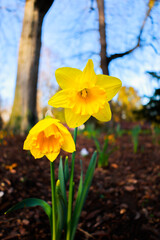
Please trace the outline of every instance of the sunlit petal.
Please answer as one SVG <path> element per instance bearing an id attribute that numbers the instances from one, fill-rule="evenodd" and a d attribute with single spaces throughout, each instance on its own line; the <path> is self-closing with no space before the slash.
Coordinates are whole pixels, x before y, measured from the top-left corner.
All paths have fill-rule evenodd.
<path id="1" fill-rule="evenodd" d="M 90 59 L 89 59 L 86 66 L 83 71 L 81 78 L 79 80 L 79 88 L 80 90 L 84 88 L 90 88 L 95 86 L 96 80 L 96 75 L 94 69 L 93 61 Z"/>
<path id="2" fill-rule="evenodd" d="M 66 132 L 66 128 L 61 124 L 58 124 L 62 126 L 59 126 L 59 131 L 60 131 L 62 135 L 64 140 L 61 147 L 64 151 L 69 152 L 74 152 L 76 150 L 75 147 L 75 143 L 72 137 L 72 136 L 68 130 Z"/>
<path id="3" fill-rule="evenodd" d="M 82 75 L 82 71 L 78 69 L 74 68 L 65 67 L 57 69 L 55 73 L 56 79 L 59 85 L 62 89 L 73 88 L 77 88 L 77 85 L 79 80 L 78 80 L 81 76 Z"/>
<path id="4" fill-rule="evenodd" d="M 75 148 L 75 144 L 71 135 L 63 135 L 64 139 L 64 143 L 62 145 L 62 149 L 67 152 L 71 153 L 75 151 L 76 149 Z"/>
<path id="5" fill-rule="evenodd" d="M 34 149 L 32 149 L 30 150 L 32 155 L 33 155 L 35 159 L 37 158 L 41 158 L 45 155 L 44 154 L 40 152 L 41 151 Z"/>
<path id="6" fill-rule="evenodd" d="M 32 137 L 32 135 L 28 135 L 25 141 L 24 142 L 23 149 L 25 150 L 29 150 L 30 148 L 31 143 L 33 142 Z"/>
<path id="7" fill-rule="evenodd" d="M 69 134 L 67 133 L 71 134 L 70 133 L 66 127 L 59 122 L 57 123 L 56 124 L 57 128 L 58 128 L 60 133 L 63 135 L 64 134 Z"/>
<path id="8" fill-rule="evenodd" d="M 76 114 L 71 110 L 73 109 L 65 109 L 65 119 L 67 124 L 70 128 L 74 128 L 79 126 L 81 125 L 89 119 L 90 115 L 82 115 Z"/>
<path id="9" fill-rule="evenodd" d="M 47 154 L 46 153 L 46 157 L 52 162 L 56 159 L 59 154 L 59 152 L 52 152 Z"/>
<path id="10" fill-rule="evenodd" d="M 55 127 L 57 126 L 53 124 L 48 127 L 44 129 L 45 136 L 48 138 L 49 137 L 53 135 L 56 135 L 58 131 L 57 127 Z"/>
<path id="11" fill-rule="evenodd" d="M 23 149 L 25 150 L 29 150 L 32 145 L 33 145 L 37 138 L 37 134 L 31 135 L 33 134 L 29 134 L 24 142 Z"/>
<path id="12" fill-rule="evenodd" d="M 71 90 L 65 89 L 66 90 L 62 90 L 58 92 L 52 97 L 51 98 L 48 102 L 48 104 L 56 108 L 62 107 L 63 108 L 68 106 L 68 108 L 70 107 L 69 104 L 70 103 L 69 100 L 70 98 Z"/>
<path id="13" fill-rule="evenodd" d="M 110 101 L 117 93 L 121 87 L 122 85 L 122 83 L 118 78 L 110 76 L 104 75 L 97 75 L 97 80 L 96 85 L 97 85 L 105 89 L 106 91 L 107 97 L 107 101 Z"/>
<path id="14" fill-rule="evenodd" d="M 56 124 L 55 123 L 60 121 L 56 119 L 53 119 L 52 117 L 48 117 L 44 119 L 39 121 L 30 131 L 29 133 L 32 135 L 39 134 L 37 133 L 41 132 L 52 124 Z"/>
<path id="15" fill-rule="evenodd" d="M 111 116 L 112 116 L 110 108 L 109 103 L 106 102 L 104 106 L 105 107 L 101 109 L 98 113 L 94 114 L 93 113 L 93 117 L 94 117 L 98 120 L 103 122 L 107 122 L 111 120 Z"/>

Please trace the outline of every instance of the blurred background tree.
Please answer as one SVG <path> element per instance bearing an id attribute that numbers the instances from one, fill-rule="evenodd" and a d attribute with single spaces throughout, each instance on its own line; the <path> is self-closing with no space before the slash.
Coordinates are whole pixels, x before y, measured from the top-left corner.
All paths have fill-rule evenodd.
<path id="1" fill-rule="evenodd" d="M 31 127 L 36 123 L 37 119 L 37 111 L 36 107 L 37 99 L 37 87 L 38 73 L 39 61 L 41 45 L 41 31 L 43 19 L 46 13 L 52 4 L 54 0 L 27 0 L 25 4 L 25 10 L 24 15 L 22 32 L 20 41 L 18 63 L 17 78 L 16 85 L 14 101 L 10 121 L 10 127 L 15 129 L 15 127 L 23 132 L 27 129 Z"/>
<path id="2" fill-rule="evenodd" d="M 135 110 L 143 108 L 142 107 L 141 97 L 138 94 L 136 90 L 132 87 L 122 87 L 119 92 L 118 95 L 117 101 L 114 101 L 112 104 L 114 115 L 114 120 L 117 122 L 124 120 L 127 121 L 135 121 L 136 119 L 134 112 Z"/>

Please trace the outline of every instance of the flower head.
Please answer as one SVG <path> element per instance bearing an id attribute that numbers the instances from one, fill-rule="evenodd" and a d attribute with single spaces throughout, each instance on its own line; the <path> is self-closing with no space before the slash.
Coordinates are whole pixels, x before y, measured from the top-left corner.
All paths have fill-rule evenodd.
<path id="1" fill-rule="evenodd" d="M 55 73 L 56 79 L 58 83 L 62 90 L 58 92 L 49 100 L 48 104 L 56 108 L 60 107 L 65 108 L 65 118 L 66 122 L 69 127 L 77 127 L 81 125 L 85 122 L 92 116 L 99 120 L 105 122 L 110 121 L 111 117 L 111 113 L 110 108 L 108 101 L 110 101 L 117 93 L 121 86 L 121 81 L 117 78 L 105 75 L 99 74 L 101 75 L 96 75 L 94 69 L 93 60 L 89 59 L 86 66 L 83 71 L 73 68 L 65 67 L 57 69 Z"/>
<path id="2" fill-rule="evenodd" d="M 40 158 L 44 156 L 45 155 L 52 162 L 55 160 L 59 153 L 61 148 L 65 151 L 70 153 L 75 151 L 75 144 L 71 135 L 69 132 L 58 120 L 48 116 L 46 118 L 38 122 L 30 131 L 24 143 L 23 149 L 26 150 L 30 150 L 32 155 L 36 158 Z"/>

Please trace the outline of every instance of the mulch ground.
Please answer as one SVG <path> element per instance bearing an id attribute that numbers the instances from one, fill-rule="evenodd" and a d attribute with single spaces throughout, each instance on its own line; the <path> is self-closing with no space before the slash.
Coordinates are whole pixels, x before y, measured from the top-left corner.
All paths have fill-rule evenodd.
<path id="1" fill-rule="evenodd" d="M 138 152 L 134 154 L 130 135 L 124 135 L 116 139 L 115 145 L 117 149 L 109 158 L 109 166 L 105 168 L 96 168 L 93 181 L 80 220 L 76 234 L 75 240 L 95 239 L 100 240 L 160 240 L 160 145 L 152 140 L 152 136 L 144 134 L 139 136 L 139 145 Z M 42 210 L 38 207 L 34 208 L 22 209 L 7 215 L 2 214 L 10 207 L 25 198 L 32 197 L 37 197 L 45 200 L 51 204 L 50 179 L 50 162 L 45 158 L 36 160 L 27 152 L 22 149 L 24 138 L 19 136 L 8 137 L 4 145 L 0 145 L 0 239 L 7 240 L 14 240 L 18 239 L 25 240 L 35 240 L 50 239 L 50 230 L 48 218 Z M 95 143 L 90 139 L 86 139 L 84 136 L 80 135 L 77 142 L 77 151 L 75 167 L 75 183 L 78 184 L 80 173 L 80 169 L 79 158 L 83 160 L 84 171 L 86 171 L 90 158 L 95 149 Z M 89 152 L 89 156 L 85 157 L 80 156 L 80 151 L 84 146 Z M 58 160 L 55 161 L 57 175 Z"/>

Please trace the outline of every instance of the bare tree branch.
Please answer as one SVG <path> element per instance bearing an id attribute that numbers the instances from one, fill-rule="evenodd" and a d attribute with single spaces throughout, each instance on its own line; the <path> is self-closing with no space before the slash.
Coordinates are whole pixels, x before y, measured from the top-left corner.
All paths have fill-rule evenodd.
<path id="1" fill-rule="evenodd" d="M 18 10 L 14 9 L 11 9 L 6 7 L 0 6 L 0 10 L 4 10 L 8 12 L 16 12 Z"/>
<path id="2" fill-rule="evenodd" d="M 76 32 L 76 34 L 80 34 L 79 35 L 88 33 L 93 32 L 97 32 L 99 30 L 95 28 L 90 28 L 92 29 L 87 29 L 83 31 Z"/>
<path id="3" fill-rule="evenodd" d="M 73 59 L 71 58 L 83 57 L 81 56 L 87 55 L 88 57 L 89 58 L 90 58 L 94 55 L 100 56 L 99 55 L 98 51 L 97 53 L 93 51 L 87 51 L 73 55 L 69 57 L 69 58 Z"/>
<path id="4" fill-rule="evenodd" d="M 152 47 L 152 48 L 157 55 L 160 55 L 160 54 L 157 50 L 155 46 L 151 43 L 146 45 L 151 47 Z"/>
<path id="5" fill-rule="evenodd" d="M 137 41 L 137 43 L 134 47 L 127 51 L 120 53 L 114 54 L 109 57 L 108 58 L 108 63 L 109 63 L 114 59 L 121 57 L 122 57 L 131 53 L 136 49 L 141 46 L 141 38 L 144 28 L 145 25 L 148 17 L 149 17 L 151 11 L 153 7 L 154 6 L 150 6 L 149 4 L 149 6 L 144 19 L 141 27 L 140 30 Z"/>

